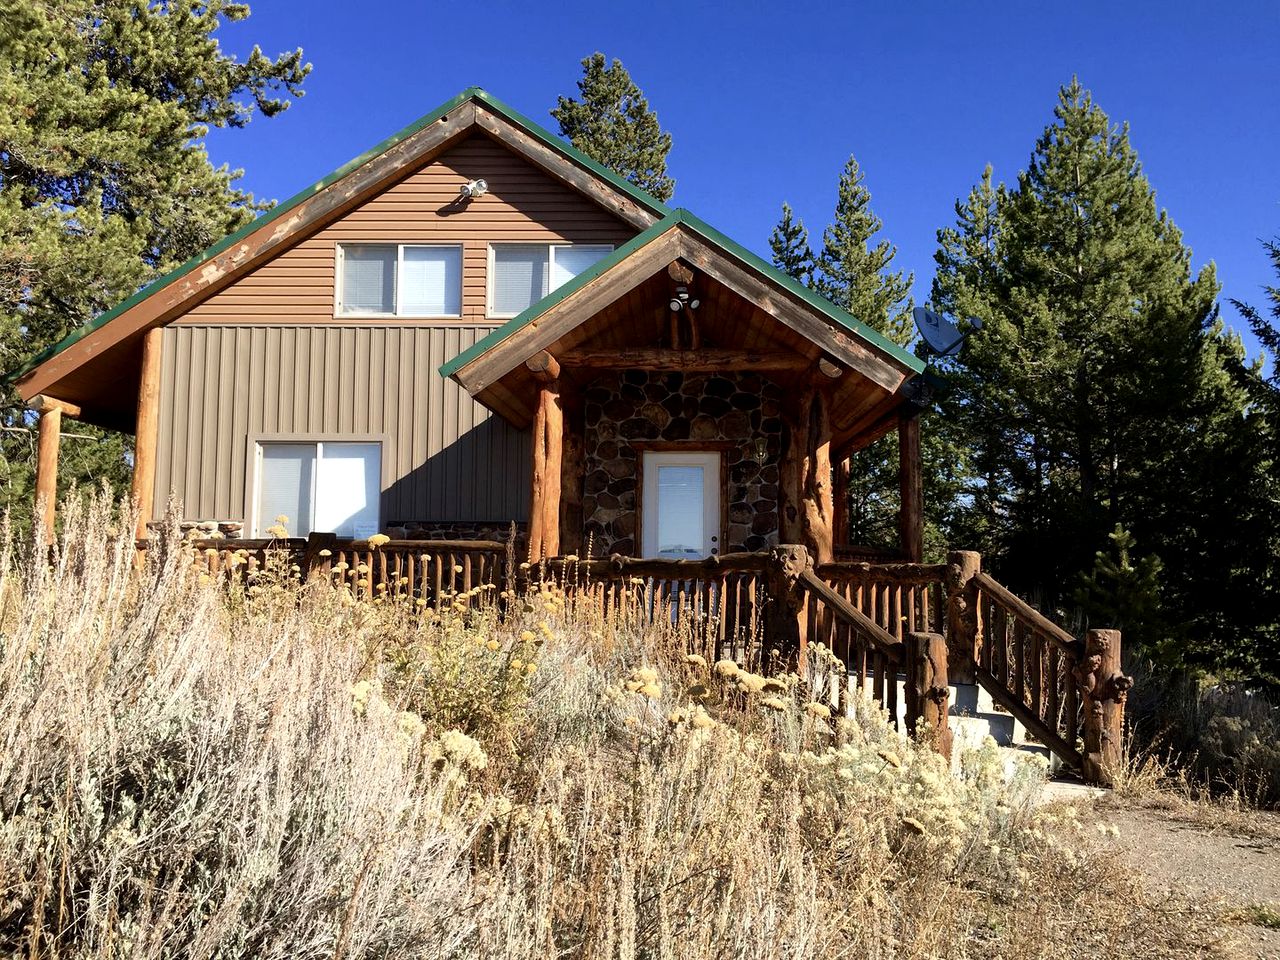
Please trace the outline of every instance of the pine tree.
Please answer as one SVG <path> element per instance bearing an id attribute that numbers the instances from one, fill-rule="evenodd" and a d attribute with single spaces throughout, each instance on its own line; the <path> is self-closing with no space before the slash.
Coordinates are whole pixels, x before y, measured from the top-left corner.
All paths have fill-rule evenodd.
<path id="1" fill-rule="evenodd" d="M 666 174 L 666 159 L 672 145 L 671 135 L 661 130 L 656 113 L 650 110 L 647 101 L 620 61 L 615 58 L 609 66 L 603 53 L 596 52 L 581 62 L 585 74 L 577 83 L 581 99 L 560 96 L 556 107 L 549 112 L 559 123 L 560 133 L 577 149 L 664 203 L 670 199 L 676 182 Z"/>
<path id="2" fill-rule="evenodd" d="M 256 47 L 243 63 L 223 54 L 213 34 L 221 23 L 245 20 L 249 7 L 220 0 L 197 4 L 140 4 L 123 0 L 0 0 L 0 279 L 0 369 L 9 370 L 245 222 L 266 206 L 232 185 L 240 173 L 211 165 L 202 142 L 209 127 L 243 127 L 255 113 L 273 117 L 289 105 L 278 93 L 298 95 L 308 70 L 299 50 L 271 60 Z M 96 434 L 101 440 L 66 442 L 60 467 L 60 486 L 98 479 L 127 484 L 126 439 L 78 424 L 73 432 Z M 0 443 L 0 509 L 12 507 L 19 519 L 31 509 L 33 437 L 6 430 Z M 2 425 L 20 428 L 29 421 L 8 387 L 0 400 Z"/>
<path id="3" fill-rule="evenodd" d="M 1178 625 L 1176 644 L 1154 634 L 1160 624 L 1133 624 L 1129 636 L 1151 650 L 1178 648 L 1188 660 L 1214 658 L 1212 633 L 1235 617 L 1225 555 L 1245 536 L 1222 494 L 1247 477 L 1233 477 L 1227 456 L 1241 437 L 1246 399 L 1232 372 L 1243 356 L 1240 342 L 1225 333 L 1216 316 L 1217 283 L 1211 265 L 1194 275 L 1180 233 L 1157 203 L 1124 128 L 1114 126 L 1075 80 L 1060 91 L 1054 121 L 1039 139 L 1015 187 L 992 189 L 989 174 L 958 212 L 956 228 L 941 231 L 933 302 L 985 321 L 981 334 L 967 341 L 958 366 L 952 414 L 972 451 L 984 491 L 967 508 L 972 513 L 987 512 L 998 568 L 1015 586 L 1057 603 L 1107 546 L 1109 533 L 1121 524 L 1147 553 L 1133 563 L 1162 562 L 1162 620 Z"/>
<path id="4" fill-rule="evenodd" d="M 884 225 L 870 208 L 871 195 L 864 182 L 865 178 L 855 158 L 851 156 L 839 177 L 837 201 L 834 219 L 824 232 L 822 249 L 817 258 L 816 291 L 860 321 L 904 346 L 911 340 L 911 305 L 909 296 L 914 277 L 890 270 L 897 249 L 887 240 L 873 241 Z"/>
<path id="5" fill-rule="evenodd" d="M 784 201 L 782 208 L 782 217 L 769 238 L 773 265 L 786 274 L 806 286 L 812 286 L 815 266 L 813 251 L 810 246 L 807 229 L 801 220 L 794 218 L 792 208 Z"/>
<path id="6" fill-rule="evenodd" d="M 914 278 L 890 270 L 897 249 L 887 240 L 874 240 L 884 225 L 870 208 L 871 197 L 856 159 L 851 156 L 838 179 L 837 201 L 832 222 L 824 231 L 822 249 L 816 256 L 810 246 L 807 230 L 787 203 L 770 239 L 774 265 L 872 328 L 905 346 L 911 338 L 909 291 Z M 897 437 L 893 434 L 850 456 L 847 496 L 850 541 L 854 544 L 892 549 L 898 545 L 899 473 Z"/>

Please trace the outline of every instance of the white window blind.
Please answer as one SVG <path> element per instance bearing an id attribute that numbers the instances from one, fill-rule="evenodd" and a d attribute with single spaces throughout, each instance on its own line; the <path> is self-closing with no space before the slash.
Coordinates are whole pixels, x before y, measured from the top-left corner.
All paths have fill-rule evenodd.
<path id="1" fill-rule="evenodd" d="M 347 314 L 391 314 L 395 312 L 395 298 L 397 247 L 388 245 L 349 245 L 342 248 L 342 273 L 341 312 Z"/>
<path id="2" fill-rule="evenodd" d="M 461 250 L 456 247 L 430 247 L 404 246 L 402 254 L 399 313 L 406 315 L 429 316 L 461 316 Z"/>
<path id="3" fill-rule="evenodd" d="M 610 253 L 613 247 L 602 245 L 560 245 L 502 244 L 493 246 L 490 316 L 514 316 L 520 313 Z"/>
<path id="4" fill-rule="evenodd" d="M 273 443 L 261 445 L 261 457 L 258 489 L 257 536 L 264 536 L 267 528 L 276 524 L 278 515 L 288 518 L 284 525 L 290 536 L 307 537 L 311 531 L 312 505 L 314 493 L 316 454 L 316 444 Z"/>
<path id="5" fill-rule="evenodd" d="M 503 245 L 494 247 L 492 289 L 493 303 L 491 312 L 496 315 L 516 315 L 546 295 L 549 267 L 549 248 L 544 245 Z"/>
<path id="6" fill-rule="evenodd" d="M 380 443 L 330 442 L 300 443 L 259 443 L 259 471 L 255 536 L 264 536 L 280 514 L 288 517 L 285 527 L 291 537 L 306 537 L 313 531 L 331 532 L 344 537 L 364 538 L 378 532 L 380 521 L 381 469 L 381 447 Z"/>

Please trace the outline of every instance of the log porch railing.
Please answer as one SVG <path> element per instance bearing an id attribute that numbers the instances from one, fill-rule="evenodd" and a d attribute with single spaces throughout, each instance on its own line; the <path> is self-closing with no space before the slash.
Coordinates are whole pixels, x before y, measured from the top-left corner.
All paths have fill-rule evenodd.
<path id="1" fill-rule="evenodd" d="M 460 605 L 470 607 L 510 590 L 551 581 L 604 616 L 617 615 L 655 623 L 692 623 L 707 655 L 760 665 L 773 648 L 792 651 L 803 665 L 809 644 L 825 644 L 844 669 L 809 678 L 816 692 L 843 710 L 857 691 L 866 694 L 896 719 L 903 696 L 908 730 L 917 733 L 919 720 L 944 754 L 950 747 L 947 713 L 948 682 L 978 683 L 1036 739 L 1091 782 L 1106 783 L 1122 761 L 1123 707 L 1131 681 L 1120 672 L 1120 632 L 1095 629 L 1079 640 L 982 571 L 977 553 L 950 553 L 947 564 L 836 562 L 813 566 L 804 547 L 782 546 L 769 553 L 728 554 L 701 560 L 642 559 L 616 556 L 604 559 L 554 559 L 517 569 L 506 544 L 494 541 L 345 540 L 319 533 L 306 540 L 212 540 L 191 542 L 199 568 L 209 574 L 240 576 L 267 568 L 273 555 L 285 560 L 298 579 L 344 580 L 358 599 L 411 598 L 421 606 Z"/>

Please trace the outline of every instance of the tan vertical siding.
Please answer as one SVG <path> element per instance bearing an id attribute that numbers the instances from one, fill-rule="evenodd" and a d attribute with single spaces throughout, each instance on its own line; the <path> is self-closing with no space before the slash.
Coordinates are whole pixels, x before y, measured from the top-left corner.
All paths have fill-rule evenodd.
<path id="1" fill-rule="evenodd" d="M 311 236 L 191 310 L 179 323 L 334 323 L 335 250 L 338 243 L 359 241 L 458 244 L 463 248 L 462 324 L 486 322 L 488 244 L 506 242 L 622 244 L 638 232 L 631 226 L 499 144 L 477 133 L 334 223 Z M 476 177 L 486 179 L 490 192 L 464 206 L 454 205 L 461 185 Z"/>
<path id="2" fill-rule="evenodd" d="M 492 326 L 349 326 L 330 322 L 325 326 L 279 325 L 174 325 L 165 329 L 157 479 L 157 513 L 171 490 L 182 500 L 186 518 L 248 521 L 247 491 L 252 489 L 250 442 L 263 436 L 296 435 L 312 437 L 373 436 L 383 441 L 382 520 L 465 521 L 523 520 L 527 511 L 529 457 L 528 438 L 474 402 L 457 385 L 440 377 L 437 367 L 490 332 Z"/>

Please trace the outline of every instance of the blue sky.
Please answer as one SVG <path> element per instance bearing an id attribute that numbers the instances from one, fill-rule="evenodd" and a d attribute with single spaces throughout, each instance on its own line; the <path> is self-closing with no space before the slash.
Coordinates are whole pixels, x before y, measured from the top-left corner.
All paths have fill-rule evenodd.
<path id="1" fill-rule="evenodd" d="M 211 156 L 246 171 L 241 184 L 261 197 L 284 199 L 466 87 L 478 84 L 554 131 L 548 112 L 558 94 L 575 94 L 581 59 L 597 49 L 624 62 L 675 139 L 668 170 L 678 181 L 674 200 L 763 255 L 782 202 L 789 201 L 816 236 L 831 217 L 837 175 L 851 152 L 863 167 L 886 237 L 899 247 L 897 266 L 914 272 L 916 298 L 927 297 L 938 228 L 953 221 L 953 207 L 991 162 L 999 179 L 1013 181 L 1051 115 L 1058 87 L 1077 74 L 1114 122 L 1126 121 L 1148 176 L 1200 265 L 1214 260 L 1226 297 L 1262 302 L 1261 285 L 1275 282 L 1258 239 L 1280 234 L 1280 104 L 1274 92 L 1280 52 L 1280 3 L 1275 1 L 1054 4 L 925 0 L 887 4 L 677 3 L 365 2 L 254 0 L 252 17 L 218 32 L 224 48 L 243 56 L 255 41 L 271 54 L 301 46 L 314 67 L 303 97 L 281 116 L 210 136 Z M 1236 329 L 1242 322 L 1228 303 L 1223 316 Z"/>

